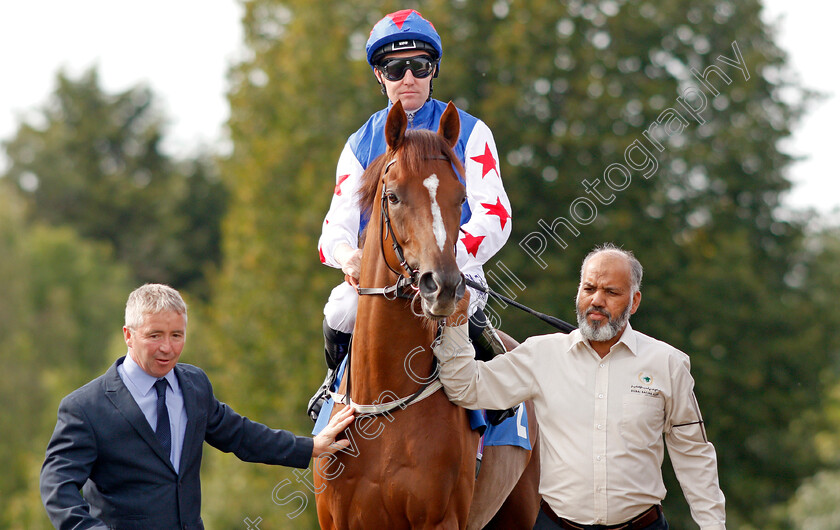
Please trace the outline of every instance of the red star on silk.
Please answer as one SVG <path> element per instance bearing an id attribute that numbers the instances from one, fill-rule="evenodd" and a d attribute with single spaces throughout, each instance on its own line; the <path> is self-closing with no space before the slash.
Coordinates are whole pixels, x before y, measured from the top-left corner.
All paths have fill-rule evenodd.
<path id="1" fill-rule="evenodd" d="M 321 263 L 325 263 L 326 261 L 325 257 L 321 248 L 319 246 L 318 250 L 319 252 L 319 256 Z"/>
<path id="2" fill-rule="evenodd" d="M 415 11 L 411 9 L 404 9 L 391 14 L 389 16 L 399 29 L 402 29 L 403 24 L 410 14 L 414 13 Z"/>
<path id="3" fill-rule="evenodd" d="M 338 181 L 338 182 L 335 187 L 334 191 L 335 195 L 341 196 L 342 192 L 340 187 L 343 182 L 350 176 L 348 173 L 347 175 L 343 175 L 339 176 Z"/>
<path id="4" fill-rule="evenodd" d="M 465 231 L 463 231 L 465 237 L 461 239 L 468 253 L 476 257 L 478 249 L 482 242 L 485 236 L 474 236 Z"/>
<path id="5" fill-rule="evenodd" d="M 504 229 L 507 221 L 510 217 L 510 215 L 501 203 L 500 198 L 498 196 L 495 204 L 481 203 L 481 206 L 485 207 L 488 211 L 488 215 L 495 215 L 499 217 L 500 221 L 501 228 Z"/>
<path id="6" fill-rule="evenodd" d="M 470 158 L 472 160 L 481 164 L 482 166 L 482 179 L 492 170 L 494 170 L 498 173 L 496 161 L 491 152 L 489 148 L 489 144 L 485 143 L 485 147 L 484 154 Z"/>

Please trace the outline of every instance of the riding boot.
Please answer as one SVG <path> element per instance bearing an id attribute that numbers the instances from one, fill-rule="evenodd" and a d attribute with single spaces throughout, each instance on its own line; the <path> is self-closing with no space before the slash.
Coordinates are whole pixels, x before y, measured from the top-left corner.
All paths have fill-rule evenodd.
<path id="1" fill-rule="evenodd" d="M 487 321 L 486 317 L 480 307 L 469 320 L 469 335 L 474 347 L 476 359 L 485 362 L 507 351 L 501 340 L 493 327 Z M 487 418 L 492 425 L 497 425 L 506 419 L 516 414 L 518 406 L 505 410 L 486 410 Z"/>
<path id="2" fill-rule="evenodd" d="M 498 355 L 506 353 L 506 349 L 495 329 L 488 323 L 474 341 L 474 348 L 476 351 L 476 359 L 487 362 Z"/>
<path id="3" fill-rule="evenodd" d="M 327 366 L 327 373 L 323 383 L 309 401 L 307 409 L 307 413 L 313 421 L 316 421 L 322 407 L 328 396 L 330 388 L 335 381 L 338 367 L 346 355 L 349 349 L 351 334 L 338 331 L 330 328 L 324 320 L 323 326 L 325 345 L 324 353 Z"/>

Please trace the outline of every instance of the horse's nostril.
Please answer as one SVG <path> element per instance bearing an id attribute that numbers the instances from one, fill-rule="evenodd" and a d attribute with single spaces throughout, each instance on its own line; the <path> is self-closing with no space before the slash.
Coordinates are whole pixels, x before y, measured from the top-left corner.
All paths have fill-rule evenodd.
<path id="1" fill-rule="evenodd" d="M 418 284 L 421 294 L 428 295 L 435 293 L 439 289 L 437 281 L 436 281 L 432 272 L 425 272 L 420 276 Z"/>

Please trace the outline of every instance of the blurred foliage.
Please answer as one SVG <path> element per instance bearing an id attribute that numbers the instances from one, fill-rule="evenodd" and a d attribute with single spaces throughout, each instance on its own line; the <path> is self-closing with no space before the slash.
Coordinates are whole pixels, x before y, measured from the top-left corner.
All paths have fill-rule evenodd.
<path id="1" fill-rule="evenodd" d="M 816 466 L 810 446 L 791 434 L 788 427 L 806 408 L 819 406 L 820 370 L 834 352 L 819 347 L 830 332 L 806 317 L 807 292 L 788 281 L 802 248 L 804 220 L 782 211 L 779 197 L 791 186 L 783 173 L 790 159 L 776 147 L 799 115 L 807 93 L 794 84 L 769 30 L 760 20 L 760 3 L 715 1 L 531 2 L 457 2 L 449 15 L 459 21 L 440 29 L 451 53 L 445 60 L 446 83 L 458 103 L 491 124 L 504 163 L 502 172 L 514 209 L 514 233 L 499 259 L 527 286 L 519 301 L 571 319 L 581 257 L 594 245 L 609 240 L 635 251 L 646 268 L 642 307 L 633 320 L 636 328 L 691 353 L 698 395 L 717 454 L 731 526 L 769 528 L 773 523 L 766 508 L 789 497 L 799 479 Z M 675 528 L 694 527 L 676 481 L 669 472 L 666 511 Z M 536 321 L 507 309 L 502 312 L 504 327 L 520 337 L 545 331 Z M 666 138 L 655 123 L 668 108 L 685 116 L 684 129 Z M 536 232 L 545 243 L 544 268 L 518 244 Z M 708 75 L 719 96 L 692 77 L 691 69 L 701 73 L 714 64 L 728 78 Z M 699 108 L 696 89 L 705 93 L 705 107 L 695 119 L 679 104 L 678 97 Z M 553 225 L 560 216 L 572 223 L 577 233 L 559 224 L 553 234 L 569 246 L 565 248 L 542 226 Z M 737 60 L 735 45 L 743 56 L 750 78 L 719 58 Z M 603 200 L 588 192 L 584 181 L 598 180 Z M 605 171 L 616 162 L 630 170 L 626 176 Z M 587 198 L 598 213 L 571 205 Z M 631 152 L 633 167 L 626 151 L 638 141 L 648 150 Z M 661 150 L 646 136 L 646 132 L 661 143 Z M 440 12 L 423 11 L 435 21 Z"/>
<path id="2" fill-rule="evenodd" d="M 833 528 L 840 447 L 838 316 L 831 311 L 840 292 L 836 266 L 840 253 L 840 231 L 807 232 L 807 215 L 782 208 L 789 157 L 778 148 L 800 115 L 810 93 L 795 84 L 771 29 L 761 22 L 759 0 L 493 1 L 355 2 L 244 0 L 245 57 L 229 71 L 231 156 L 175 161 L 160 152 L 163 121 L 148 90 L 140 88 L 109 96 L 100 89 L 95 69 L 74 81 L 59 73 L 56 92 L 37 123 L 25 123 L 5 146 L 11 165 L 0 182 L 0 350 L 4 362 L 0 398 L 13 406 L 0 415 L 3 507 L 0 528 L 37 528 L 46 525 L 37 492 L 37 472 L 61 396 L 101 373 L 124 348 L 119 336 L 124 299 L 137 281 L 165 281 L 182 289 L 190 304 L 190 333 L 184 361 L 206 368 L 219 398 L 238 411 L 274 427 L 308 432 L 305 403 L 323 377 L 321 309 L 341 273 L 318 264 L 317 240 L 333 187 L 336 162 L 345 139 L 385 102 L 365 61 L 364 48 L 371 26 L 387 12 L 414 6 L 436 24 L 446 50 L 434 93 L 484 120 L 493 130 L 515 219 L 510 243 L 487 267 L 492 286 L 539 310 L 572 320 L 580 261 L 593 245 L 609 240 L 634 251 L 646 267 L 642 304 L 633 327 L 689 352 L 709 435 L 717 449 L 730 529 Z M 203 472 L 203 517 L 209 528 L 241 528 L 246 517 L 266 528 L 316 528 L 310 477 L 284 468 L 243 464 L 230 455 L 207 450 Z M 553 331 L 529 316 L 491 301 L 505 331 L 519 338 Z M 672 471 L 666 469 L 666 509 L 672 528 L 695 528 Z M 669 108 L 686 118 L 666 139 L 654 124 Z M 691 76 L 715 64 L 727 77 L 708 76 L 719 96 Z M 693 118 L 677 100 L 697 105 L 705 93 L 705 108 Z M 735 42 L 750 78 L 720 58 L 735 60 Z M 605 181 L 605 170 L 618 162 L 627 174 L 611 173 L 612 189 Z M 305 514 L 292 517 L 305 498 Z"/>
<path id="3" fill-rule="evenodd" d="M 370 84 L 370 71 L 361 68 L 357 59 L 360 38 L 363 47 L 372 18 L 378 14 L 364 5 L 302 0 L 290 2 L 250 2 L 245 4 L 245 40 L 253 56 L 230 71 L 231 116 L 228 124 L 234 148 L 231 157 L 222 164 L 222 174 L 232 198 L 223 226 L 224 266 L 216 283 L 212 308 L 216 362 L 210 363 L 214 382 L 237 409 L 271 425 L 308 433 L 312 424 L 305 414 L 306 401 L 323 378 L 322 308 L 332 286 L 342 280 L 342 274 L 318 264 L 317 239 L 334 185 L 335 164 L 345 139 L 383 99 Z M 226 528 L 241 524 L 244 516 L 262 517 L 266 528 L 299 528 L 315 526 L 314 497 L 288 469 L 240 466 L 235 462 L 238 490 L 249 494 L 232 496 L 224 506 L 204 508 L 206 519 Z M 210 455 L 203 483 L 213 491 L 230 491 L 231 473 L 226 456 Z M 285 479 L 292 483 L 278 499 L 298 490 L 308 496 L 309 511 L 293 519 L 287 517 L 298 505 L 279 506 L 272 502 L 272 490 Z"/>
<path id="4" fill-rule="evenodd" d="M 152 92 L 140 86 L 114 95 L 105 94 L 100 87 L 97 71 L 91 68 L 76 81 L 59 72 L 56 78 L 56 90 L 38 118 L 22 125 L 13 139 L 4 144 L 11 165 L 4 177 L 16 185 L 30 205 L 29 212 L 32 219 L 54 225 L 72 226 L 84 237 L 108 242 L 114 247 L 116 258 L 130 266 L 137 283 L 164 282 L 179 288 L 207 289 L 202 280 L 207 268 L 220 260 L 219 227 L 226 200 L 225 192 L 209 157 L 203 156 L 179 163 L 162 152 L 163 119 L 156 110 Z"/>
<path id="5" fill-rule="evenodd" d="M 6 181 L 0 180 L 0 293 L 0 363 L 4 367 L 0 380 L 0 430 L 3 434 L 0 456 L 3 467 L 0 484 L 5 509 L 0 512 L 0 528 L 49 528 L 38 492 L 38 475 L 49 436 L 55 423 L 59 399 L 101 372 L 113 361 L 109 346 L 116 336 L 121 338 L 122 310 L 129 283 L 127 269 L 115 263 L 114 256 L 106 245 L 81 239 L 69 228 L 25 224 L 24 202 Z"/>
<path id="6" fill-rule="evenodd" d="M 840 512 L 837 508 L 840 497 L 840 473 L 836 471 L 821 471 L 813 477 L 808 479 L 798 490 L 789 508 L 789 516 L 793 524 L 793 528 L 804 530 L 835 530 L 840 527 Z"/>
<path id="7" fill-rule="evenodd" d="M 787 505 L 787 511 L 779 510 L 779 515 L 786 515 L 793 528 L 804 530 L 826 530 L 840 527 L 840 454 L 840 384 L 836 375 L 840 370 L 840 358 L 834 354 L 831 359 L 832 364 L 822 374 L 825 384 L 829 389 L 824 406 L 820 410 L 807 412 L 796 422 L 794 431 L 803 439 L 814 440 L 815 455 L 819 460 L 821 470 L 803 482 Z M 803 283 L 809 294 L 809 304 L 806 310 L 811 319 L 818 315 L 820 325 L 830 330 L 840 329 L 840 314 L 826 309 L 836 306 L 837 294 L 840 290 L 840 277 L 837 273 L 837 264 L 840 260 L 840 227 L 830 227 L 820 231 L 810 238 L 805 256 L 810 273 Z M 832 352 L 840 351 L 840 336 L 834 331 L 820 347 Z"/>
<path id="8" fill-rule="evenodd" d="M 250 407 L 284 422 L 302 418 L 303 403 L 321 375 L 319 314 L 331 283 L 340 281 L 340 274 L 316 269 L 316 242 L 333 183 L 334 166 L 344 139 L 385 103 L 363 58 L 369 28 L 386 12 L 413 6 L 434 22 L 445 44 L 440 78 L 435 80 L 435 94 L 484 119 L 494 131 L 516 220 L 510 244 L 486 267 L 526 304 L 570 319 L 581 257 L 595 244 L 609 239 L 635 251 L 647 268 L 643 307 L 634 320 L 637 328 L 691 353 L 698 394 L 717 448 L 732 526 L 766 528 L 774 524 L 767 507 L 789 498 L 800 479 L 817 469 L 811 445 L 792 434 L 790 422 L 821 403 L 820 370 L 836 351 L 818 348 L 829 332 L 806 317 L 809 292 L 790 278 L 809 275 L 808 265 L 800 260 L 806 218 L 781 210 L 780 197 L 791 185 L 783 175 L 790 158 L 776 148 L 800 114 L 808 93 L 791 81 L 783 53 L 760 18 L 761 3 L 712 0 L 653 2 L 454 1 L 333 3 L 256 0 L 246 3 L 245 30 L 250 56 L 231 72 L 231 125 L 234 153 L 221 172 L 233 194 L 224 234 L 225 264 L 214 303 L 225 363 L 217 364 L 233 389 L 249 393 Z M 506 330 L 519 337 L 548 331 L 539 322 L 495 305 Z M 675 528 L 694 525 L 671 472 L 666 509 Z M 686 118 L 668 137 L 651 127 L 669 107 Z M 626 183 L 611 192 L 603 172 L 615 162 L 627 167 Z M 519 244 L 535 233 L 544 241 L 543 266 Z M 726 77 L 707 74 L 718 95 L 693 77 L 713 65 Z M 557 224 L 553 236 L 544 228 L 560 216 L 573 221 L 575 232 Z M 600 179 L 601 200 L 586 190 L 583 180 Z M 569 207 L 580 198 L 588 199 L 598 213 Z M 693 117 L 679 104 L 679 98 L 703 110 Z M 522 292 L 507 278 L 499 262 L 527 288 Z M 648 156 L 639 148 L 625 161 L 625 150 L 642 141 Z M 746 72 L 731 66 L 741 53 Z M 229 372 L 230 358 L 244 364 Z"/>

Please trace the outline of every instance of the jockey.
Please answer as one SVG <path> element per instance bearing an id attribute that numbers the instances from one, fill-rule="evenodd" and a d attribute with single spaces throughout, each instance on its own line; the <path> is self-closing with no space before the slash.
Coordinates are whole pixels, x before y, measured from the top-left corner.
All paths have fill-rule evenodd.
<path id="1" fill-rule="evenodd" d="M 346 355 L 355 322 L 358 296 L 356 289 L 359 276 L 362 252 L 359 246 L 359 235 L 369 220 L 362 218 L 356 194 L 361 176 L 370 163 L 385 152 L 384 125 L 392 104 L 399 100 L 408 114 L 408 128 L 436 130 L 446 104 L 431 97 L 433 79 L 437 77 L 443 51 L 440 37 L 434 27 L 415 10 L 407 9 L 386 15 L 373 28 L 366 46 L 367 58 L 383 94 L 388 97 L 387 107 L 373 114 L 363 126 L 348 139 L 338 161 L 334 195 L 323 225 L 319 245 L 320 260 L 325 264 L 343 270 L 346 280 L 333 289 L 324 310 L 325 355 L 329 371 L 324 383 L 309 403 L 308 414 L 316 419 L 338 366 Z M 459 109 L 461 133 L 454 150 L 465 168 L 465 175 L 460 176 L 466 187 L 467 199 L 462 209 L 461 228 L 456 252 L 458 267 L 466 277 L 486 286 L 482 266 L 506 243 L 511 231 L 511 207 L 500 177 L 498 154 L 491 131 L 485 123 Z M 497 336 L 489 326 L 482 310 L 487 300 L 486 293 L 471 291 L 470 334 L 474 344 L 485 344 L 480 357 L 487 360 L 499 351 Z M 488 411 L 491 422 L 498 423 L 511 411 Z"/>

